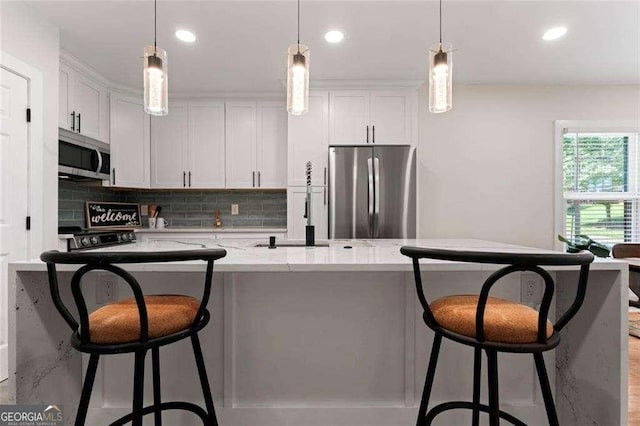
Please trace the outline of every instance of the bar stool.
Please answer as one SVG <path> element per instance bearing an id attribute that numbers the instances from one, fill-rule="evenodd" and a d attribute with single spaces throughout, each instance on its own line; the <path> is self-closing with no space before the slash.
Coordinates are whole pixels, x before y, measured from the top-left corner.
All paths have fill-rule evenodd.
<path id="1" fill-rule="evenodd" d="M 142 426 L 143 416 L 154 412 L 155 426 L 162 426 L 162 410 L 187 410 L 197 415 L 207 426 L 218 425 L 198 334 L 210 320 L 210 313 L 206 308 L 211 292 L 214 261 L 226 256 L 226 251 L 222 249 L 150 252 L 79 252 L 65 253 L 50 251 L 41 254 L 41 260 L 47 263 L 50 289 L 54 304 L 64 319 L 72 329 L 71 344 L 77 351 L 90 354 L 90 358 L 75 422 L 76 426 L 84 426 L 100 355 L 135 353 L 133 397 L 133 411 L 113 422 L 110 426 L 119 426 L 131 422 L 135 426 Z M 202 260 L 207 263 L 202 297 L 200 301 L 192 297 L 179 295 L 144 295 L 136 279 L 116 264 L 126 264 L 191 261 Z M 192 402 L 161 402 L 160 381 L 159 348 L 186 338 L 191 339 L 201 386 L 207 411 Z M 132 290 L 134 297 L 104 306 L 89 314 L 82 291 L 82 278 L 86 273 L 97 270 L 108 271 L 122 278 Z M 58 279 L 56 264 L 84 265 L 74 272 L 71 281 L 72 295 L 78 311 L 79 323 L 65 306 L 59 294 Z M 152 354 L 153 388 L 153 405 L 143 408 L 144 376 L 144 362 L 148 349 Z"/>
<path id="2" fill-rule="evenodd" d="M 515 425 L 526 426 L 524 422 L 499 409 L 497 352 L 532 353 L 540 383 L 549 424 L 555 426 L 559 424 L 547 373 L 542 353 L 556 347 L 560 342 L 559 332 L 579 310 L 584 300 L 590 265 L 594 258 L 588 251 L 575 254 L 532 254 L 498 253 L 446 250 L 404 246 L 400 252 L 412 259 L 418 297 L 424 310 L 423 317 L 426 324 L 435 334 L 416 426 L 430 425 L 435 417 L 445 411 L 453 409 L 472 409 L 472 425 L 478 426 L 480 412 L 488 413 L 491 426 L 498 426 L 501 418 Z M 484 282 L 479 296 L 471 295 L 457 295 L 444 297 L 429 303 L 424 295 L 419 262 L 423 258 L 475 263 L 508 265 L 496 271 Z M 439 404 L 427 412 L 442 337 L 474 348 L 473 402 L 456 401 Z M 510 274 L 527 270 L 541 276 L 546 284 L 539 312 L 518 303 L 488 296 L 492 286 L 500 279 Z M 571 266 L 580 266 L 576 296 L 572 304 L 554 325 L 547 318 L 555 287 L 554 278 L 540 266 Z M 486 353 L 488 362 L 488 405 L 480 404 L 480 379 L 483 349 Z"/>

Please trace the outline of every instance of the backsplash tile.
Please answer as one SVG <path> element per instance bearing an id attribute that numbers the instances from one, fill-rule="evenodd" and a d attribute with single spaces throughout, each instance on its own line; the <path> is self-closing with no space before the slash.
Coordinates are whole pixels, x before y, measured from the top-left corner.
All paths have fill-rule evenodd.
<path id="1" fill-rule="evenodd" d="M 286 191 L 207 190 L 197 191 L 142 190 L 115 190 L 85 183 L 59 180 L 59 226 L 84 226 L 84 201 L 104 201 L 127 202 L 146 204 L 156 204 L 162 207 L 161 216 L 166 219 L 170 227 L 211 228 L 214 222 L 214 210 L 218 210 L 224 227 L 246 227 L 251 226 L 274 227 L 286 228 L 287 212 Z M 231 204 L 239 204 L 239 215 L 231 215 Z M 147 227 L 147 217 L 143 215 L 143 225 Z"/>

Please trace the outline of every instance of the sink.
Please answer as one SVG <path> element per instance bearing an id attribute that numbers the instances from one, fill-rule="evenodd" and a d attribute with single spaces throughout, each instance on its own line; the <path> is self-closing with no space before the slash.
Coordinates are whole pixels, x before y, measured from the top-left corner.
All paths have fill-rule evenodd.
<path id="1" fill-rule="evenodd" d="M 285 241 L 283 242 L 276 242 L 276 248 L 281 247 L 306 247 L 305 242 L 303 241 Z M 316 242 L 313 247 L 329 247 L 329 243 L 325 241 L 320 242 Z M 253 247 L 260 248 L 268 248 L 270 244 L 266 243 L 257 243 L 251 246 Z"/>

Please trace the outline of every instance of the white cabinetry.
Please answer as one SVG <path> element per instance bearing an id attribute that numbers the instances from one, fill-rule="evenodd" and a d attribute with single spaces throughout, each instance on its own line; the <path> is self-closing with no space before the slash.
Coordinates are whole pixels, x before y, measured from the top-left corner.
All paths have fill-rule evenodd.
<path id="1" fill-rule="evenodd" d="M 290 239 L 305 239 L 305 229 L 307 221 L 304 217 L 305 211 L 306 187 L 289 187 L 287 191 L 287 217 L 287 237 Z M 312 194 L 311 208 L 312 212 L 312 223 L 315 227 L 315 240 L 321 240 L 328 239 L 328 207 L 327 209 L 328 196 L 326 187 L 312 187 Z"/>
<path id="2" fill-rule="evenodd" d="M 412 100 L 414 95 L 414 91 L 402 90 L 368 91 L 363 90 L 353 91 L 330 91 L 329 121 L 330 135 L 329 140 L 331 145 L 353 145 L 374 143 L 383 144 L 412 144 Z"/>
<path id="3" fill-rule="evenodd" d="M 97 80 L 63 62 L 60 64 L 59 79 L 59 126 L 66 129 L 77 132 L 105 143 L 109 143 L 109 119 L 107 91 L 107 87 Z"/>
<path id="4" fill-rule="evenodd" d="M 149 115 L 144 112 L 142 96 L 136 97 L 110 92 L 110 137 L 111 185 L 119 187 L 142 188 L 150 188 L 150 124 Z"/>
<path id="5" fill-rule="evenodd" d="M 286 168 L 287 126 L 285 105 L 280 102 L 237 102 L 226 102 L 226 121 L 225 132 L 226 184 L 227 188 L 282 188 L 286 186 Z"/>
<path id="6" fill-rule="evenodd" d="M 188 137 L 187 104 L 171 103 L 169 115 L 163 116 L 155 116 L 151 118 L 151 187 L 156 188 L 183 188 L 188 186 L 187 177 L 187 171 L 185 167 L 186 150 Z"/>
<path id="7" fill-rule="evenodd" d="M 312 176 L 312 185 L 319 186 L 327 184 L 327 168 L 329 139 L 328 135 L 329 123 L 329 94 L 325 91 L 311 91 L 309 95 L 309 111 L 301 116 L 288 116 L 288 146 L 288 186 L 299 186 L 306 185 L 305 169 L 307 161 L 311 161 L 313 169 Z"/>
<path id="8" fill-rule="evenodd" d="M 195 101 L 186 103 L 175 102 L 171 104 L 169 115 L 160 117 L 152 117 L 151 140 L 152 187 L 165 189 L 176 188 L 224 188 L 225 183 L 224 168 L 224 102 Z"/>

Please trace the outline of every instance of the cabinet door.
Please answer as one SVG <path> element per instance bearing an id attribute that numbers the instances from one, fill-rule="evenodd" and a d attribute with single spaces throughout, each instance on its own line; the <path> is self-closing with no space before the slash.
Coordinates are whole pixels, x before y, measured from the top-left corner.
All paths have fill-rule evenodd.
<path id="1" fill-rule="evenodd" d="M 226 165 L 226 188 L 249 188 L 257 186 L 256 151 L 256 102 L 227 102 L 225 106 L 226 112 L 226 139 L 225 143 Z"/>
<path id="2" fill-rule="evenodd" d="M 151 116 L 151 188 L 183 188 L 187 186 L 187 171 L 185 162 L 188 132 L 187 109 L 186 104 L 172 103 L 167 116 Z"/>
<path id="3" fill-rule="evenodd" d="M 104 142 L 108 142 L 108 109 L 107 91 L 105 87 L 81 73 L 74 73 L 73 83 L 73 108 L 77 114 L 75 130 L 84 135 Z"/>
<path id="4" fill-rule="evenodd" d="M 73 123 L 73 119 L 71 115 L 74 112 L 71 104 L 73 84 L 72 71 L 69 67 L 62 63 L 61 62 L 59 70 L 59 122 L 58 126 L 68 130 L 72 130 Z"/>
<path id="5" fill-rule="evenodd" d="M 329 120 L 330 126 L 330 134 L 329 143 L 332 145 L 342 145 L 365 144 L 371 142 L 371 132 L 369 116 L 370 100 L 368 91 L 332 91 L 330 94 Z"/>
<path id="6" fill-rule="evenodd" d="M 312 162 L 312 185 L 319 186 L 327 184 L 327 168 L 329 140 L 328 136 L 329 120 L 329 97 L 328 92 L 311 91 L 309 95 L 309 110 L 304 116 L 288 116 L 288 143 L 289 147 L 288 160 L 288 185 L 293 186 L 299 186 L 306 185 L 306 178 L 305 173 L 307 160 Z"/>
<path id="7" fill-rule="evenodd" d="M 412 143 L 411 132 L 411 93 L 407 91 L 375 91 L 371 93 L 371 142 L 378 144 L 404 144 L 408 145 Z"/>
<path id="8" fill-rule="evenodd" d="M 287 116 L 286 105 L 282 102 L 258 102 L 257 106 L 258 110 L 257 117 L 257 167 L 258 173 L 257 186 L 264 188 L 285 188 L 287 181 Z"/>
<path id="9" fill-rule="evenodd" d="M 306 187 L 289 187 L 287 193 L 287 209 L 288 213 L 287 228 L 287 237 L 290 239 L 305 239 L 305 228 L 308 220 L 304 217 L 305 211 Z M 328 239 L 327 187 L 312 187 L 312 223 L 315 227 L 315 240 L 324 240 Z"/>
<path id="10" fill-rule="evenodd" d="M 144 112 L 142 96 L 133 97 L 110 93 L 110 158 L 112 171 L 111 180 L 111 186 L 135 188 L 150 188 L 150 122 L 149 115 Z"/>
<path id="11" fill-rule="evenodd" d="M 189 140 L 187 154 L 187 186 L 195 188 L 225 188 L 225 110 L 224 102 L 190 102 L 188 109 L 189 131 Z"/>

